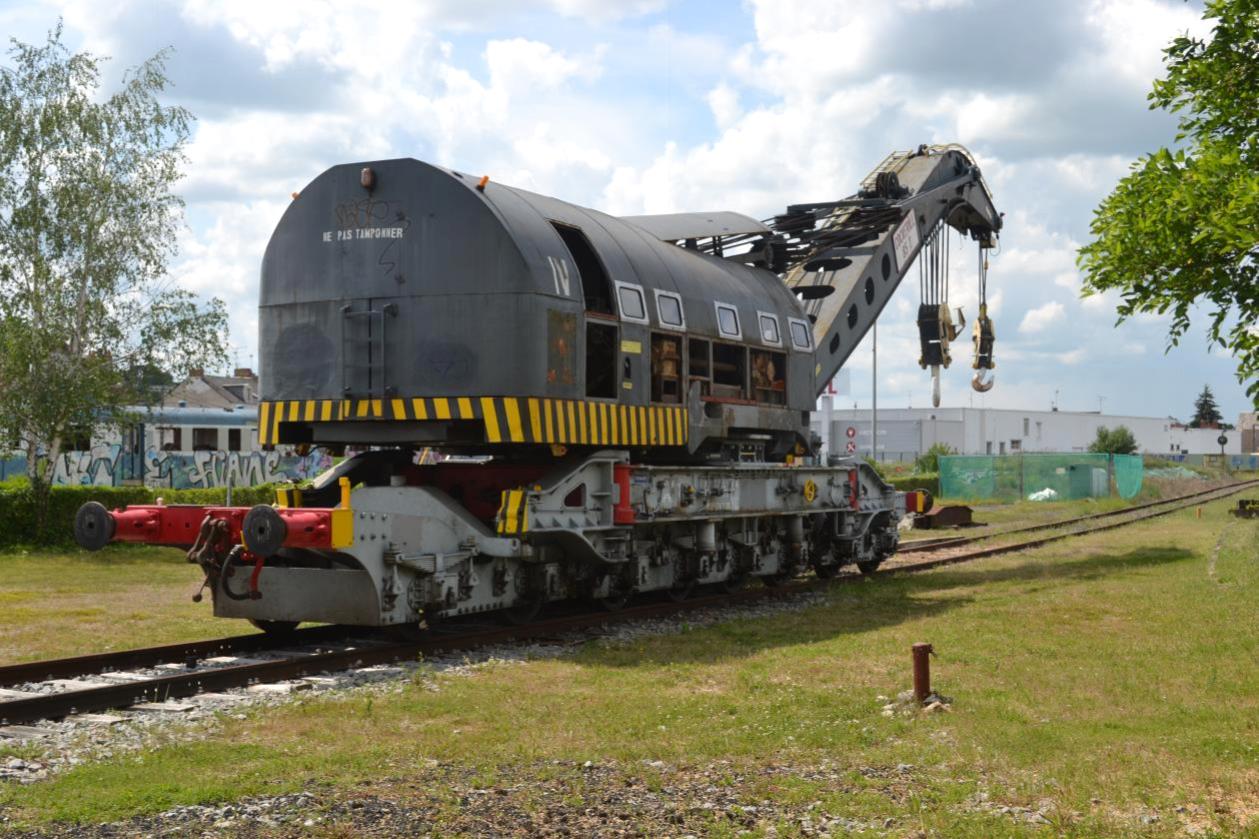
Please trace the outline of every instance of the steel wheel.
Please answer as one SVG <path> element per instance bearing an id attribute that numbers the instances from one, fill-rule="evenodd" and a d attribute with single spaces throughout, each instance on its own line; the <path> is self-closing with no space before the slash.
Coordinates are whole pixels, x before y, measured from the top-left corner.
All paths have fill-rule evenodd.
<path id="1" fill-rule="evenodd" d="M 262 620 L 264 619 L 249 619 L 249 622 L 255 627 L 265 633 L 271 635 L 282 635 L 290 633 L 299 625 L 300 621 Z"/>
<path id="2" fill-rule="evenodd" d="M 690 580 L 682 583 L 682 584 L 666 590 L 667 597 L 673 602 L 681 602 L 690 597 L 695 587 L 695 580 Z"/>

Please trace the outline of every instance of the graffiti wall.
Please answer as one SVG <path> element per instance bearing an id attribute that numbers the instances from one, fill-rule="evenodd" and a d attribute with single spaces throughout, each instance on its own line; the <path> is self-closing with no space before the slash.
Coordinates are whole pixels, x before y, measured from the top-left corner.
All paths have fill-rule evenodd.
<path id="1" fill-rule="evenodd" d="M 100 445 L 89 451 L 63 453 L 58 459 L 53 480 L 56 485 L 83 485 L 116 486 L 141 480 L 147 486 L 181 488 L 210 488 L 227 486 L 246 486 L 312 478 L 331 467 L 333 458 L 325 452 L 317 451 L 305 456 L 289 455 L 278 452 L 232 452 L 218 451 L 172 452 L 151 449 L 141 455 L 125 452 L 120 445 Z M 26 457 L 16 456 L 0 462 L 0 480 L 26 473 Z"/>

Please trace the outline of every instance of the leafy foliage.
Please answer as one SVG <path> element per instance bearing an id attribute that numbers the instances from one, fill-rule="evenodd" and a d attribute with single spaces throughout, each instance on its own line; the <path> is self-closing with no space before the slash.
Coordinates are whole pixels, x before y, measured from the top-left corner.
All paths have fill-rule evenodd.
<path id="1" fill-rule="evenodd" d="M 0 547 L 40 544 L 74 546 L 73 525 L 75 514 L 82 504 L 95 499 L 111 510 L 133 504 L 154 504 L 158 498 L 169 504 L 223 505 L 225 501 L 225 488 L 176 490 L 167 488 L 87 486 L 53 486 L 48 493 L 45 524 L 38 521 L 37 508 L 41 502 L 30 485 L 11 484 L 0 485 Z M 232 501 L 234 506 L 249 506 L 274 503 L 276 490 L 271 484 L 251 487 L 238 487 L 233 489 Z"/>
<path id="2" fill-rule="evenodd" d="M 1209 311 L 1208 333 L 1211 344 L 1229 348 L 1237 359 L 1239 380 L 1259 408 L 1259 179 L 1259 10 L 1251 0 L 1208 0 L 1204 17 L 1216 21 L 1209 41 L 1180 35 L 1165 51 L 1166 77 L 1155 82 L 1149 98 L 1151 108 L 1180 114 L 1176 143 L 1136 160 L 1130 172 L 1096 210 L 1091 226 L 1093 241 L 1081 249 L 1078 262 L 1085 275 L 1084 294 L 1119 291 L 1119 321 L 1141 312 L 1170 313 L 1169 347 L 1176 345 L 1189 327 L 1192 307 L 1203 304 Z"/>
<path id="3" fill-rule="evenodd" d="M 939 457 L 959 454 L 957 450 L 945 443 L 935 443 L 929 449 L 915 460 L 915 472 L 919 474 L 934 473 L 939 473 Z"/>
<path id="4" fill-rule="evenodd" d="M 1190 423 L 1190 428 L 1221 427 L 1223 418 L 1218 408 L 1213 394 L 1208 386 L 1204 385 L 1203 392 L 1195 399 L 1194 416 Z"/>
<path id="5" fill-rule="evenodd" d="M 1111 430 L 1104 426 L 1099 427 L 1094 440 L 1089 446 L 1088 451 L 1094 453 L 1125 454 L 1135 454 L 1138 447 L 1133 433 L 1125 426 L 1121 425 Z"/>
<path id="6" fill-rule="evenodd" d="M 191 367 L 225 361 L 226 311 L 221 301 L 200 302 L 192 293 L 169 286 L 165 272 L 174 252 L 183 203 L 170 189 L 178 179 L 192 115 L 158 101 L 167 84 L 162 52 L 127 73 L 116 93 L 100 95 L 100 58 L 66 50 L 59 24 L 40 47 L 12 41 L 11 66 L 0 69 L 0 381 L 6 397 L 0 404 L 0 430 L 25 449 L 34 498 L 46 501 L 53 466 L 66 437 L 84 428 L 126 419 L 126 407 L 152 403 L 155 372 L 183 375 Z"/>

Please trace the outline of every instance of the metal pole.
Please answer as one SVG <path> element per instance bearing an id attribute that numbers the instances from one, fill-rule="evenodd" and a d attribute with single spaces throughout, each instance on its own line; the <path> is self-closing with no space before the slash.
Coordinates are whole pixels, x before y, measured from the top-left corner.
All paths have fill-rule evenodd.
<path id="1" fill-rule="evenodd" d="M 930 668 L 929 657 L 933 651 L 932 644 L 919 642 L 912 645 L 914 699 L 921 705 L 931 693 L 930 680 Z"/>
<path id="2" fill-rule="evenodd" d="M 877 409 L 877 319 L 872 327 L 872 421 L 871 425 L 872 437 L 872 443 L 871 456 L 874 461 L 878 461 L 877 448 L 878 415 Z"/>

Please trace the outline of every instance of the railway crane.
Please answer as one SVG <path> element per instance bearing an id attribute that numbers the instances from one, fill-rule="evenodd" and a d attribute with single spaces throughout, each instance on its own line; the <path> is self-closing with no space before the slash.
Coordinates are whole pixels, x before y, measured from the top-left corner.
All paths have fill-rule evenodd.
<path id="1" fill-rule="evenodd" d="M 945 367 L 958 329 L 947 303 L 948 230 L 976 243 L 982 274 L 1003 222 L 972 155 L 958 146 L 924 146 L 887 157 L 848 199 L 792 206 L 766 222 L 731 212 L 615 216 L 409 158 L 334 165 L 294 197 L 269 241 L 262 264 L 259 308 L 262 385 L 258 439 L 263 446 L 323 447 L 352 454 L 307 486 L 281 486 L 276 504 L 244 508 L 144 504 L 111 511 L 89 502 L 76 514 L 76 537 L 88 549 L 126 540 L 180 546 L 203 569 L 216 616 L 243 618 L 275 631 L 305 620 L 369 626 L 412 626 L 449 616 L 491 612 L 523 622 L 550 601 L 586 599 L 614 609 L 640 591 L 684 598 L 698 586 L 737 587 L 757 578 L 770 586 L 809 569 L 824 578 L 851 564 L 868 573 L 897 549 L 899 518 L 930 503 L 922 492 L 898 493 L 859 458 L 821 457 L 808 421 L 819 394 L 852 353 L 918 259 L 923 300 L 918 319 L 923 367 Z M 992 366 L 992 327 L 982 300 L 974 338 L 977 389 Z"/>

